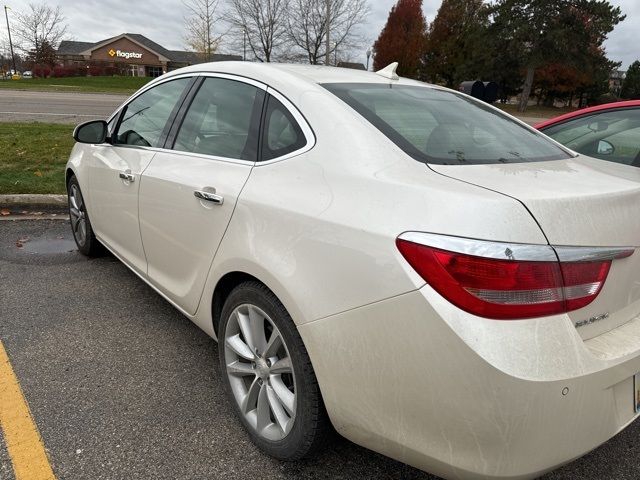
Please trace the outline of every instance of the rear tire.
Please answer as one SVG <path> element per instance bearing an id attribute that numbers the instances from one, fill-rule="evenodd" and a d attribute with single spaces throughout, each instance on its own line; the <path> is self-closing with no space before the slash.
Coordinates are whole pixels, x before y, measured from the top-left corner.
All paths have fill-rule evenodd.
<path id="1" fill-rule="evenodd" d="M 73 236 L 80 253 L 91 258 L 103 254 L 103 247 L 95 237 L 79 184 L 75 175 L 71 175 L 67 184 L 68 203 L 71 227 Z"/>
<path id="2" fill-rule="evenodd" d="M 330 423 L 324 406 L 316 377 L 304 344 L 289 314 L 274 294 L 262 284 L 256 281 L 250 281 L 237 286 L 227 298 L 222 311 L 219 332 L 219 358 L 223 383 L 240 421 L 254 443 L 265 453 L 280 460 L 293 461 L 313 454 L 323 446 L 331 430 Z"/>

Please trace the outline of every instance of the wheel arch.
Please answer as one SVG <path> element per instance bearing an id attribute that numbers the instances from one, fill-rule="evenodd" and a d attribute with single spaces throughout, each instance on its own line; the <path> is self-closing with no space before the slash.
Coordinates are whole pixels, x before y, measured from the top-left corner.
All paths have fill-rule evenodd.
<path id="1" fill-rule="evenodd" d="M 214 333 L 218 338 L 218 330 L 220 322 L 222 310 L 225 302 L 231 292 L 239 285 L 248 281 L 256 281 L 269 288 L 264 282 L 252 275 L 241 271 L 232 271 L 223 275 L 218 281 L 214 289 L 211 306 L 212 324 Z"/>
<path id="2" fill-rule="evenodd" d="M 214 261 L 206 283 L 198 310 L 193 320 L 206 332 L 214 338 L 218 340 L 218 327 L 221 313 L 225 300 L 233 288 L 246 281 L 256 281 L 262 284 L 275 295 L 287 311 L 296 326 L 301 325 L 306 317 L 295 298 L 291 293 L 291 285 L 281 282 L 279 277 L 275 274 L 273 270 L 253 260 L 235 255 L 226 256 L 220 255 Z M 225 254 L 224 243 L 228 239 L 224 239 L 219 251 Z M 235 242 L 232 248 L 239 248 Z"/>
<path id="3" fill-rule="evenodd" d="M 68 185 L 69 181 L 72 176 L 76 175 L 75 171 L 69 166 L 67 166 L 65 170 L 65 186 Z"/>

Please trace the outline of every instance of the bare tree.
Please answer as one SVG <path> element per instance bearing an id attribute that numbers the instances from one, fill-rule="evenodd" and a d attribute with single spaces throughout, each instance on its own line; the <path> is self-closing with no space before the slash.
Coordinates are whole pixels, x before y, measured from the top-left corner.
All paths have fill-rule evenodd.
<path id="1" fill-rule="evenodd" d="M 196 52 L 202 56 L 205 61 L 211 61 L 213 55 L 217 50 L 224 35 L 214 33 L 214 24 L 220 19 L 217 13 L 219 0 L 183 0 L 183 4 L 188 12 L 184 19 L 186 30 L 184 37 L 187 48 Z"/>
<path id="2" fill-rule="evenodd" d="M 266 62 L 272 61 L 276 52 L 287 40 L 287 21 L 289 0 L 229 0 L 230 8 L 228 16 L 228 20 L 234 30 L 240 35 L 246 35 L 246 40 L 249 48 L 253 54 L 259 61 Z"/>
<path id="3" fill-rule="evenodd" d="M 15 28 L 16 35 L 19 41 L 19 48 L 30 55 L 36 64 L 44 62 L 46 57 L 51 57 L 47 54 L 52 48 L 56 49 L 59 43 L 67 32 L 67 27 L 66 20 L 59 6 L 54 8 L 45 3 L 41 4 L 35 4 L 31 3 L 26 10 L 17 14 L 17 20 Z"/>
<path id="4" fill-rule="evenodd" d="M 348 50 L 356 46 L 361 40 L 357 32 L 357 27 L 364 22 L 369 12 L 368 0 L 331 0 L 327 1 L 315 0 L 291 0 L 291 5 L 287 28 L 290 40 L 306 54 L 309 63 L 318 64 L 324 58 L 335 57 L 335 52 Z M 325 39 L 327 35 L 327 27 L 329 27 L 331 40 L 328 53 Z M 327 7 L 329 7 L 329 19 L 327 23 Z"/>

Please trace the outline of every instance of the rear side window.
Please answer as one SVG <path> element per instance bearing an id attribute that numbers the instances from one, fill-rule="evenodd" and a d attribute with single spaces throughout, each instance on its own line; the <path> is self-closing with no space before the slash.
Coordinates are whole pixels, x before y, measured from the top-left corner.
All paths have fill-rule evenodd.
<path id="1" fill-rule="evenodd" d="M 514 120 L 482 103 L 453 92 L 429 87 L 383 84 L 342 84 L 324 84 L 323 86 L 348 104 L 412 157 L 425 163 L 455 165 L 513 163 L 567 159 L 570 155 L 545 137 L 524 127 Z"/>
<path id="2" fill-rule="evenodd" d="M 257 157 L 258 127 L 264 92 L 255 86 L 229 79 L 209 77 L 205 79 L 187 112 L 180 128 L 173 148 L 177 150 L 234 159 L 239 159 L 255 161 Z"/>
<path id="3" fill-rule="evenodd" d="M 115 140 L 115 144 L 155 147 L 162 147 L 161 143 L 164 141 L 163 133 L 167 125 L 168 120 L 182 95 L 187 85 L 191 82 L 191 78 L 182 78 L 161 84 L 148 90 L 137 97 L 125 107 Z"/>
<path id="4" fill-rule="evenodd" d="M 269 160 L 280 157 L 296 151 L 304 147 L 306 143 L 305 137 L 301 128 L 287 108 L 277 99 L 271 95 L 269 97 L 264 121 L 261 160 Z"/>

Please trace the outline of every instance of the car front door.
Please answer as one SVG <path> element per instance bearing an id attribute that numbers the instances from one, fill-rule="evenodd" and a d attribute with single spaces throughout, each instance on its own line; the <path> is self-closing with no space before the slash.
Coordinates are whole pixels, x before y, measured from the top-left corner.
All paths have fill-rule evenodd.
<path id="1" fill-rule="evenodd" d="M 186 77 L 165 82 L 151 88 L 136 97 L 120 111 L 110 143 L 94 146 L 89 159 L 89 183 L 91 203 L 92 225 L 97 236 L 102 242 L 139 273 L 146 274 L 147 265 L 140 234 L 138 215 L 138 196 L 140 185 L 140 176 L 156 154 L 157 148 L 162 147 L 166 139 L 172 118 L 177 111 L 193 79 Z"/>
<path id="2" fill-rule="evenodd" d="M 617 108 L 583 116 L 545 128 L 543 132 L 555 140 L 580 153 L 599 159 L 640 167 L 640 108 Z"/>
<path id="3" fill-rule="evenodd" d="M 184 104 L 169 135 L 169 141 L 174 149 L 158 152 L 142 175 L 139 197 L 140 230 L 148 264 L 148 279 L 159 290 L 189 314 L 195 313 L 213 257 L 230 220 L 238 197 L 257 159 L 260 117 L 265 96 L 265 87 L 257 82 L 221 75 L 202 77 L 196 91 Z"/>

